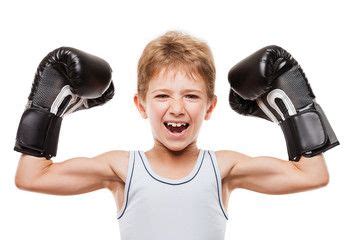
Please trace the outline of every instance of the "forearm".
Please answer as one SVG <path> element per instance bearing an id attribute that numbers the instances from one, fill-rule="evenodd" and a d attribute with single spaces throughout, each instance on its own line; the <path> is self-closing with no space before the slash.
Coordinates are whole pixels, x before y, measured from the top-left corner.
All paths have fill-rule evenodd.
<path id="1" fill-rule="evenodd" d="M 51 160 L 47 160 L 46 158 L 42 157 L 36 157 L 29 155 L 25 154 L 21 154 L 18 164 L 15 180 L 16 181 L 16 185 L 21 188 L 25 188 L 32 184 L 35 180 L 42 176 L 53 163 Z"/>
<path id="2" fill-rule="evenodd" d="M 312 180 L 321 184 L 327 184 L 329 181 L 329 175 L 325 160 L 323 154 L 319 154 L 317 155 L 309 158 L 302 156 L 298 162 L 291 162 L 296 168 L 300 170 L 303 174 L 310 179 L 314 179 Z"/>

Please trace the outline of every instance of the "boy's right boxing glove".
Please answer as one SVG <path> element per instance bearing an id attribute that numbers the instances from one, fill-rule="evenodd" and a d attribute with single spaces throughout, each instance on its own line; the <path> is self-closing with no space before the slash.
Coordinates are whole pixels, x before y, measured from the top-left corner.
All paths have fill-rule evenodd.
<path id="1" fill-rule="evenodd" d="M 311 157 L 323 152 L 338 145 L 339 143 L 324 113 L 319 104 L 315 101 L 315 97 L 304 73 L 298 63 L 290 54 L 280 47 L 276 46 L 268 46 L 257 51 L 234 66 L 230 71 L 228 77 L 231 88 L 229 98 L 231 108 L 241 114 L 259 117 L 278 123 L 282 128 L 285 138 L 288 150 L 289 160 L 298 161 L 301 156 Z"/>
<path id="2" fill-rule="evenodd" d="M 49 159 L 53 156 L 56 156 L 59 134 L 62 118 L 65 115 L 75 111 L 101 105 L 111 99 L 114 94 L 114 86 L 111 80 L 111 69 L 109 64 L 103 59 L 76 49 L 68 47 L 61 47 L 49 53 L 41 62 L 37 70 L 25 110 L 21 118 L 18 128 L 14 150 L 33 156 Z"/>

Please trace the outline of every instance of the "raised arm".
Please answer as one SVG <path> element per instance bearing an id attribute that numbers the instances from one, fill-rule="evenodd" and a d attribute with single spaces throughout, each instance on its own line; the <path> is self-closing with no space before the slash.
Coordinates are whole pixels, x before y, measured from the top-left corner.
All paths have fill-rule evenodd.
<path id="1" fill-rule="evenodd" d="M 116 175 L 111 168 L 111 161 L 119 156 L 115 152 L 111 152 L 92 158 L 75 158 L 59 163 L 54 163 L 49 159 L 56 156 L 61 123 L 64 116 L 78 110 L 86 109 L 103 104 L 110 100 L 114 94 L 114 88 L 111 78 L 111 68 L 105 60 L 77 49 L 66 47 L 61 47 L 49 53 L 41 62 L 37 70 L 25 110 L 20 120 L 14 150 L 22 152 L 16 177 L 16 184 L 19 188 L 47 193 L 60 194 L 73 194 L 85 192 L 101 188 L 107 180 L 115 179 Z"/>
<path id="2" fill-rule="evenodd" d="M 274 122 L 280 126 L 284 134 L 290 162 L 271 157 L 250 157 L 236 153 L 227 153 L 229 161 L 233 161 L 233 167 L 229 174 L 230 181 L 234 187 L 242 187 L 261 192 L 270 193 L 286 193 L 302 191 L 326 185 L 328 181 L 328 174 L 322 153 L 338 145 L 339 142 L 323 110 L 315 100 L 315 96 L 302 69 L 295 59 L 285 50 L 277 46 L 268 46 L 257 51 L 241 61 L 230 70 L 228 77 L 231 88 L 229 98 L 230 105 L 233 110 L 240 114 L 255 117 L 259 117 Z"/>

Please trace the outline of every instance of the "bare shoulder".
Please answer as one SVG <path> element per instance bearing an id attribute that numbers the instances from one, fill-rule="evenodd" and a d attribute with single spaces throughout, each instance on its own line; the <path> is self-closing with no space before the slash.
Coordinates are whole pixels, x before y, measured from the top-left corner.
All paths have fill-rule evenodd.
<path id="1" fill-rule="evenodd" d="M 248 156 L 239 152 L 234 151 L 230 150 L 217 150 L 219 151 L 215 151 L 216 159 L 217 157 L 217 162 L 221 172 L 222 179 L 226 178 L 229 174 L 232 168 L 240 161 L 245 161 L 248 157 Z"/>
<path id="2" fill-rule="evenodd" d="M 124 182 L 125 182 L 126 178 L 128 165 L 129 159 L 129 151 L 121 150 L 112 150 L 99 155 L 94 158 L 100 158 L 105 160 L 103 161 L 107 161 L 111 168 L 118 177 Z"/>

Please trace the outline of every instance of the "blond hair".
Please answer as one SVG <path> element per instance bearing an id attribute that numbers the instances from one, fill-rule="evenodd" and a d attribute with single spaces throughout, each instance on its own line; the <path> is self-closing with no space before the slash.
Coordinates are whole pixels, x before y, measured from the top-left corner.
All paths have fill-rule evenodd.
<path id="1" fill-rule="evenodd" d="M 211 100 L 214 98 L 215 78 L 216 72 L 213 57 L 210 48 L 205 42 L 187 34 L 177 31 L 170 31 L 149 42 L 143 51 L 138 63 L 137 75 L 137 89 L 140 99 L 145 100 L 146 94 L 150 80 L 161 72 L 159 71 L 172 69 L 183 70 L 193 78 L 200 77 L 205 81 L 208 99 Z"/>

